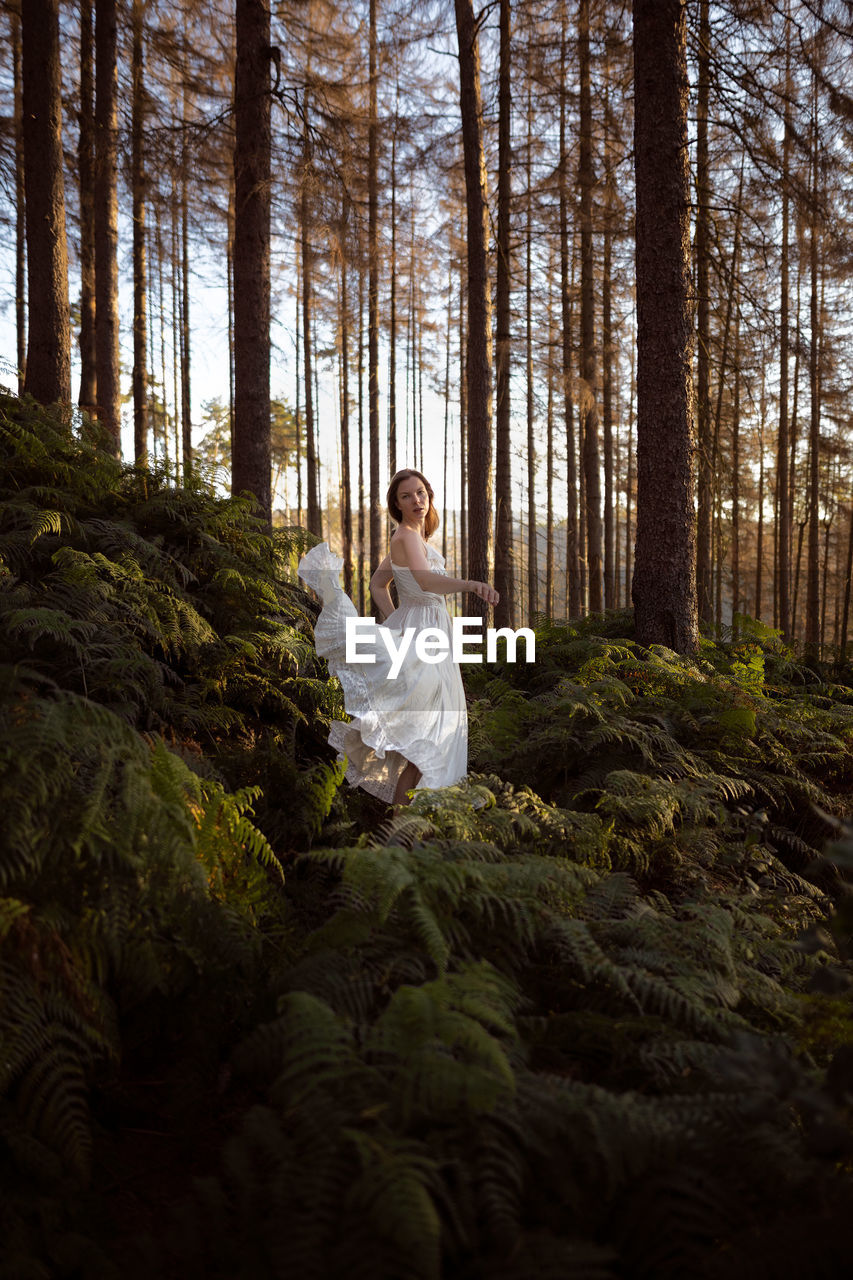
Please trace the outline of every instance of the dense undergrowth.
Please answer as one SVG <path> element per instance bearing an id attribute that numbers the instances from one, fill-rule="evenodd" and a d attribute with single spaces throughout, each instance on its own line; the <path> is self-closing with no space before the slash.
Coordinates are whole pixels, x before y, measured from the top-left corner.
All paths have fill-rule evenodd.
<path id="1" fill-rule="evenodd" d="M 314 607 L 293 580 L 299 531 L 265 534 L 246 505 L 120 466 L 59 422 L 7 396 L 0 414 L 0 1277 L 388 1278 L 833 1277 L 853 1253 L 853 1021 L 847 889 L 853 838 L 840 820 L 851 811 L 853 696 L 843 674 L 799 663 L 770 631 L 745 622 L 739 639 L 705 644 L 697 663 L 632 642 L 630 614 L 537 629 L 537 661 L 468 669 L 472 775 L 463 786 L 418 795 L 402 817 L 345 787 L 324 740 L 341 703 L 310 643 Z"/>

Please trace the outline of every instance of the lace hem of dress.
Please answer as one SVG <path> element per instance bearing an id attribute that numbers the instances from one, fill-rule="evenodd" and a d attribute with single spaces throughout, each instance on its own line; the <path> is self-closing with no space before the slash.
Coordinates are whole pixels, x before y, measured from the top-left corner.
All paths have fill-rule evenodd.
<path id="1" fill-rule="evenodd" d="M 435 746 L 428 740 L 415 739 L 405 743 L 389 738 L 385 732 L 371 696 L 369 687 L 363 673 L 333 659 L 328 660 L 330 670 L 338 679 L 343 689 L 345 706 L 352 717 L 351 722 L 332 721 L 329 743 L 338 751 L 338 759 L 348 758 L 346 778 L 353 785 L 360 785 L 378 795 L 370 783 L 375 777 L 375 761 L 391 757 L 388 768 L 393 775 L 393 785 L 388 781 L 383 787 L 391 786 L 389 804 L 393 798 L 399 776 L 408 761 L 413 763 L 422 775 L 417 788 L 429 788 L 443 785 L 440 776 L 435 775 Z M 374 775 L 365 771 L 365 765 L 374 764 Z M 346 749 L 343 744 L 344 737 L 350 741 Z"/>

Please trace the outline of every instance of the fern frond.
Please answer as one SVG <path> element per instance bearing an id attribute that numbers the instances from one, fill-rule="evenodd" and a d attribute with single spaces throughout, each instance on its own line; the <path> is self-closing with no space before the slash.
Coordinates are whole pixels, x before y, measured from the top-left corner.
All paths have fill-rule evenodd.
<path id="1" fill-rule="evenodd" d="M 380 1238 L 387 1239 L 399 1254 L 408 1275 L 426 1280 L 441 1280 L 441 1222 L 431 1193 L 438 1180 L 438 1167 L 435 1161 L 425 1156 L 420 1145 L 400 1139 L 382 1141 L 357 1129 L 343 1128 L 342 1135 L 354 1144 L 362 1170 L 347 1195 L 346 1208 L 357 1215 L 366 1215 Z"/>

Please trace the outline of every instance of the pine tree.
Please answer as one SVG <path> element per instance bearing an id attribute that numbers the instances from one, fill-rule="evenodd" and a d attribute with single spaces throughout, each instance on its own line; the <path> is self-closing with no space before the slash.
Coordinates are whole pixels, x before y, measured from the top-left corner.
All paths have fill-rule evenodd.
<path id="1" fill-rule="evenodd" d="M 263 0 L 236 0 L 236 40 L 234 181 L 235 199 L 234 266 L 235 402 L 233 433 L 232 492 L 253 494 L 265 519 L 271 520 L 270 401 L 270 101 L 269 84 L 270 34 L 269 10 Z"/>
<path id="2" fill-rule="evenodd" d="M 680 653 L 693 653 L 698 645 L 693 488 L 694 437 L 691 358 L 693 349 L 689 247 L 689 178 L 687 152 L 686 14 L 683 0 L 633 0 L 634 25 L 636 221 L 636 259 L 638 319 L 637 532 L 632 596 L 635 607 L 637 639 L 643 644 L 660 643 Z"/>
<path id="3" fill-rule="evenodd" d="M 43 403 L 70 402 L 70 337 L 63 163 L 59 20 L 59 0 L 27 0 L 22 9 L 23 154 L 26 196 L 27 286 L 28 335 L 24 390 Z"/>

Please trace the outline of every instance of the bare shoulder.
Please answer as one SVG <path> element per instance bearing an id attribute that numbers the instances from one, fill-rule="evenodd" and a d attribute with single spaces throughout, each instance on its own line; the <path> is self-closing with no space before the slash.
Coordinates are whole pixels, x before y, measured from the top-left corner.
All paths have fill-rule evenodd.
<path id="1" fill-rule="evenodd" d="M 396 563 L 408 566 L 410 559 L 410 554 L 416 554 L 421 547 L 421 538 L 417 531 L 400 525 L 391 536 L 390 544 Z"/>

